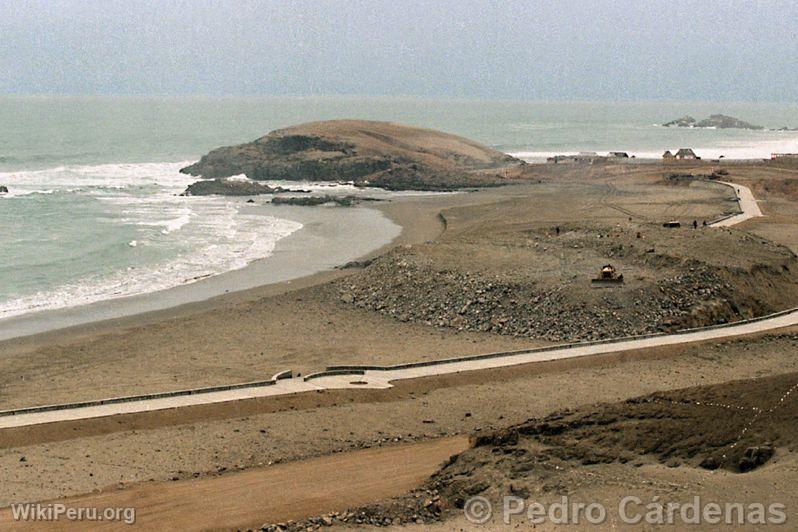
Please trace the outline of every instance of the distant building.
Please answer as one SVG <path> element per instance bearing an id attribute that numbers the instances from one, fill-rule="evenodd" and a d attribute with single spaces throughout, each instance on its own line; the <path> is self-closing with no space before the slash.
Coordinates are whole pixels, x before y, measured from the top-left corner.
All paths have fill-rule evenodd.
<path id="1" fill-rule="evenodd" d="M 675 159 L 675 157 L 670 150 L 666 150 L 663 155 L 662 158 L 666 160 L 671 160 Z"/>
<path id="2" fill-rule="evenodd" d="M 629 158 L 629 157 L 628 153 L 624 152 L 611 151 L 613 152 L 609 152 L 608 157 L 613 158 Z"/>
<path id="3" fill-rule="evenodd" d="M 695 153 L 692 149 L 686 148 L 682 148 L 677 151 L 675 155 L 675 159 L 686 160 L 696 160 L 700 159 Z"/>
<path id="4" fill-rule="evenodd" d="M 771 156 L 771 160 L 786 159 L 798 159 L 798 153 L 772 153 Z"/>

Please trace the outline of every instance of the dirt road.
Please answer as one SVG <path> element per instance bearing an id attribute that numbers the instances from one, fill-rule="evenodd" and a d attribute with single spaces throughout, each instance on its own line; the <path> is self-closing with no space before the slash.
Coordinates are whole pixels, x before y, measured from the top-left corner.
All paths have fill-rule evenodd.
<path id="1" fill-rule="evenodd" d="M 56 501 L 72 508 L 135 508 L 135 530 L 198 530 L 258 527 L 265 523 L 276 523 L 300 519 L 355 507 L 403 494 L 421 484 L 448 458 L 468 448 L 468 437 L 456 436 L 422 442 L 361 450 L 192 481 L 177 482 L 145 483 L 125 490 L 109 491 Z M 123 522 L 84 522 L 61 520 L 57 523 L 13 521 L 11 508 L 0 510 L 0 530 L 108 530 L 131 529 Z"/>

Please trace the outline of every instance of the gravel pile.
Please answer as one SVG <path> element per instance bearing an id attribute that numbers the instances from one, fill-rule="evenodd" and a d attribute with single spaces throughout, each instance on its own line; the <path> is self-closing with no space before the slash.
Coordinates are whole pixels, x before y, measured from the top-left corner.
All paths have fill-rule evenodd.
<path id="1" fill-rule="evenodd" d="M 527 282 L 474 272 L 436 269 L 429 265 L 406 259 L 402 253 L 394 253 L 374 261 L 361 276 L 340 282 L 339 295 L 341 302 L 382 313 L 402 321 L 420 322 L 437 327 L 448 327 L 463 331 L 480 331 L 558 341 L 592 340 L 665 331 L 724 322 L 739 317 L 739 312 L 727 300 L 732 287 L 713 271 L 697 269 L 636 289 L 614 288 L 593 290 L 582 280 L 583 287 L 567 284 L 541 287 L 533 281 Z"/>
<path id="2" fill-rule="evenodd" d="M 393 527 L 410 524 L 426 524 L 438 521 L 446 507 L 445 501 L 441 497 L 436 489 L 419 489 L 405 496 L 362 508 L 341 512 L 335 512 L 311 518 L 301 522 L 289 522 L 263 525 L 260 530 L 264 532 L 292 532 L 317 530 L 335 525 L 389 527 Z"/>

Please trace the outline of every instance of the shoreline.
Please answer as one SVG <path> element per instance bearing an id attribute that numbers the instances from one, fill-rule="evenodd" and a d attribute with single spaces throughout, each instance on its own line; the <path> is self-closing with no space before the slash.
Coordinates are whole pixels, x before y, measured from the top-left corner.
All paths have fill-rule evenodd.
<path id="1" fill-rule="evenodd" d="M 12 345 L 46 343 L 67 338 L 105 333 L 124 328 L 141 326 L 247 301 L 279 294 L 328 282 L 348 274 L 337 267 L 349 262 L 373 258 L 398 245 L 428 241 L 444 230 L 439 221 L 430 228 L 429 219 L 438 217 L 429 213 L 420 220 L 415 205 L 425 199 L 443 198 L 452 196 L 428 195 L 399 196 L 380 204 L 359 205 L 348 208 L 284 206 L 280 215 L 303 222 L 303 227 L 277 242 L 271 255 L 252 262 L 245 267 L 162 290 L 131 296 L 109 299 L 78 306 L 35 312 L 0 320 L 0 348 Z M 354 222 L 342 233 L 339 226 L 347 222 Z M 341 212 L 350 219 L 341 222 Z M 376 229 L 370 223 L 380 224 Z"/>

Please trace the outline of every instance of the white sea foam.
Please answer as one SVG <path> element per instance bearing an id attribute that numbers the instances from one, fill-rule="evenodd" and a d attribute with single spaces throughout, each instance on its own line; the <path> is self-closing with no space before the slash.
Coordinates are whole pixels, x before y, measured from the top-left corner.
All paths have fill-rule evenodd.
<path id="1" fill-rule="evenodd" d="M 48 169 L 28 171 L 0 172 L 0 181 L 10 189 L 18 187 L 25 189 L 32 186 L 41 186 L 55 190 L 78 187 L 105 187 L 119 189 L 135 186 L 157 185 L 175 191 L 181 191 L 196 178 L 179 173 L 179 169 L 186 166 L 190 162 L 165 163 L 110 164 L 90 165 L 60 166 Z"/>
<path id="2" fill-rule="evenodd" d="M 0 303 L 0 319 L 32 312 L 70 307 L 161 290 L 184 284 L 195 282 L 206 277 L 243 268 L 255 260 L 269 256 L 278 241 L 301 228 L 302 223 L 261 215 L 232 215 L 227 218 L 206 223 L 205 227 L 215 227 L 219 229 L 217 243 L 206 242 L 205 245 L 165 263 L 156 265 L 149 269 L 130 268 L 78 280 L 48 291 L 42 291 Z M 140 247 L 140 242 L 133 240 L 127 244 L 132 248 Z"/>
<path id="3" fill-rule="evenodd" d="M 660 159 L 665 150 L 673 151 L 685 147 L 692 147 L 698 156 L 707 159 L 716 159 L 721 157 L 733 160 L 769 159 L 772 153 L 791 152 L 798 152 L 798 137 L 793 132 L 785 133 L 785 138 L 764 140 L 735 140 L 719 141 L 716 146 L 685 145 L 665 146 L 657 150 L 648 149 L 622 148 L 613 151 L 625 151 L 631 156 L 643 159 Z M 524 160 L 535 162 L 544 161 L 548 158 L 557 155 L 575 155 L 581 151 L 596 151 L 573 148 L 569 150 L 553 151 L 544 151 L 528 150 L 511 152 L 508 154 Z M 597 151 L 598 155 L 607 155 L 608 151 Z"/>
<path id="4" fill-rule="evenodd" d="M 52 208 L 69 209 L 69 198 L 93 201 L 104 215 L 101 219 L 87 219 L 87 230 L 91 231 L 96 222 L 118 227 L 120 249 L 106 251 L 113 264 L 98 263 L 90 275 L 63 279 L 52 287 L 32 293 L 20 293 L 0 301 L 0 318 L 43 310 L 69 307 L 165 289 L 244 267 L 256 260 L 269 256 L 278 241 L 301 228 L 301 223 L 261 214 L 240 213 L 241 204 L 228 198 L 210 197 L 183 197 L 178 195 L 195 179 L 177 172 L 187 163 L 144 163 L 140 164 L 107 164 L 92 166 L 64 166 L 43 170 L 0 173 L 0 183 L 9 186 L 11 198 L 21 198 L 46 191 L 60 194 L 63 205 L 52 204 Z M 70 246 L 72 242 L 64 241 L 63 246 Z"/>
<path id="5" fill-rule="evenodd" d="M 414 196 L 429 195 L 452 194 L 451 192 L 414 191 L 413 190 L 401 191 L 390 191 L 376 187 L 365 187 L 357 186 L 352 182 L 310 181 L 269 180 L 261 182 L 271 187 L 279 187 L 295 191 L 308 191 L 314 193 L 321 193 L 329 195 L 347 195 L 384 198 L 402 196 Z"/>
<path id="6" fill-rule="evenodd" d="M 35 195 L 48 195 L 53 194 L 56 190 L 29 190 L 11 189 L 8 193 L 0 194 L 0 198 L 14 198 Z"/>
<path id="7" fill-rule="evenodd" d="M 168 234 L 179 230 L 191 222 L 193 216 L 198 216 L 189 208 L 182 208 L 177 212 L 181 213 L 177 217 L 168 219 L 152 221 L 147 220 L 134 222 L 138 225 L 141 226 L 162 227 L 161 234 Z"/>

